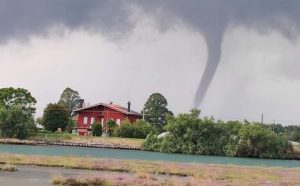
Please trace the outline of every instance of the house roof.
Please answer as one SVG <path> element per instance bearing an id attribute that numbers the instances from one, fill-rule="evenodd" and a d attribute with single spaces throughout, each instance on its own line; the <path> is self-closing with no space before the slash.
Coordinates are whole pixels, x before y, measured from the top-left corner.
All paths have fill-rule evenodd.
<path id="1" fill-rule="evenodd" d="M 106 107 L 111 109 L 122 113 L 127 115 L 131 115 L 142 116 L 142 114 L 133 110 L 129 110 L 131 111 L 129 113 L 126 107 L 123 107 L 119 105 L 114 104 L 98 103 L 99 104 L 92 105 L 88 107 L 78 109 L 74 110 L 74 112 L 78 112 L 92 108 L 100 106 Z"/>

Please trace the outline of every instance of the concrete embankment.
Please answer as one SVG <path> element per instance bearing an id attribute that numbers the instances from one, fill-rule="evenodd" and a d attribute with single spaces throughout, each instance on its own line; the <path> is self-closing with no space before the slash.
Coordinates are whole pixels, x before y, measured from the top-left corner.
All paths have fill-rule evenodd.
<path id="1" fill-rule="evenodd" d="M 104 143 L 87 143 L 69 142 L 51 141 L 37 141 L 27 140 L 9 139 L 0 139 L 0 144 L 8 144 L 27 145 L 35 145 L 44 146 L 48 145 L 61 146 L 68 146 L 81 147 L 100 148 L 107 148 L 118 149 L 137 150 L 141 150 L 141 148 L 139 147 L 131 146 L 127 145 L 123 145 Z"/>

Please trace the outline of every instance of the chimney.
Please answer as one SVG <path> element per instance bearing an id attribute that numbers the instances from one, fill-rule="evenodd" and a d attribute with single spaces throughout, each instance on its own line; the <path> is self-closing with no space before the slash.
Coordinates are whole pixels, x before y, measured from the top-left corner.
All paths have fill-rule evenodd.
<path id="1" fill-rule="evenodd" d="M 84 104 L 84 99 L 79 99 L 79 108 L 83 108 Z"/>
<path id="2" fill-rule="evenodd" d="M 131 111 L 131 107 L 130 109 L 131 105 L 131 102 L 130 101 L 126 104 L 128 105 L 127 110 L 129 113 Z"/>

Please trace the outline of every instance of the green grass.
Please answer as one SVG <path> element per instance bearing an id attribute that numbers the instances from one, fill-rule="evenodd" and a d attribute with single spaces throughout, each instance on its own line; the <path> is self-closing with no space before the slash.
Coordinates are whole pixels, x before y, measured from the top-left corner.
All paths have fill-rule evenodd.
<path id="1" fill-rule="evenodd" d="M 128 146 L 132 147 L 141 148 L 143 143 L 144 143 L 145 139 L 126 138 L 112 137 L 104 137 L 84 136 L 79 136 L 74 134 L 62 133 L 39 133 L 29 138 L 29 140 L 34 141 L 41 141 L 52 142 L 56 141 L 63 142 L 84 143 L 94 143 L 105 144 L 123 146 Z"/>

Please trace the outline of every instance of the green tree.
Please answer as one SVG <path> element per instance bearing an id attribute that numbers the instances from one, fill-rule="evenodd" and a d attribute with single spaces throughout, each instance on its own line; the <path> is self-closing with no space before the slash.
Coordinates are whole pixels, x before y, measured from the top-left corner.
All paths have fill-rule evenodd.
<path id="1" fill-rule="evenodd" d="M 73 111 L 79 107 L 80 103 L 80 97 L 78 92 L 68 87 L 68 88 L 65 89 L 61 95 L 60 99 L 58 103 L 62 105 L 67 109 L 69 117 L 71 117 Z"/>
<path id="2" fill-rule="evenodd" d="M 3 107 L 9 110 L 13 108 L 15 106 L 21 107 L 23 113 L 29 117 L 32 117 L 36 110 L 34 106 L 36 104 L 36 100 L 31 94 L 28 90 L 21 88 L 14 88 L 11 87 L 7 88 L 1 88 L 0 91 L 0 107 Z"/>
<path id="3" fill-rule="evenodd" d="M 284 135 L 288 137 L 289 139 L 289 140 L 293 141 L 297 141 L 300 142 L 300 126 L 291 125 L 289 126 L 285 126 L 284 129 Z"/>
<path id="4" fill-rule="evenodd" d="M 163 130 L 163 128 L 166 124 L 166 119 L 167 115 L 173 115 L 173 113 L 172 112 L 168 110 L 167 106 L 168 104 L 167 100 L 162 94 L 158 93 L 153 93 L 148 99 L 144 106 L 143 113 L 144 111 L 145 116 L 145 120 L 151 124 L 157 131 L 158 132 L 162 132 Z"/>
<path id="5" fill-rule="evenodd" d="M 75 121 L 71 118 L 70 117 L 68 123 L 66 127 L 66 131 L 69 133 L 72 133 L 72 131 L 76 125 Z"/>
<path id="6" fill-rule="evenodd" d="M 102 127 L 101 123 L 93 123 L 92 126 L 92 135 L 95 136 L 102 136 Z"/>
<path id="7" fill-rule="evenodd" d="M 32 117 L 28 117 L 26 113 L 25 115 L 24 112 L 21 106 L 13 106 L 9 109 L 7 109 L 2 107 L 0 110 L 0 124 L 1 134 L 3 137 L 7 137 L 11 138 L 14 137 L 19 139 L 23 139 L 27 138 L 30 134 L 30 132 L 34 130 L 34 124 L 33 119 Z"/>
<path id="8" fill-rule="evenodd" d="M 109 119 L 106 124 L 107 126 L 107 134 L 108 132 L 109 136 L 113 136 L 111 135 L 113 134 L 115 129 L 117 126 L 116 122 L 110 119 Z"/>
<path id="9" fill-rule="evenodd" d="M 69 121 L 68 112 L 65 108 L 65 107 L 59 104 L 55 104 L 49 103 L 51 104 L 48 104 L 44 111 L 43 118 L 43 122 L 45 129 L 53 132 L 57 131 L 58 128 L 60 128 L 64 131 Z"/>

